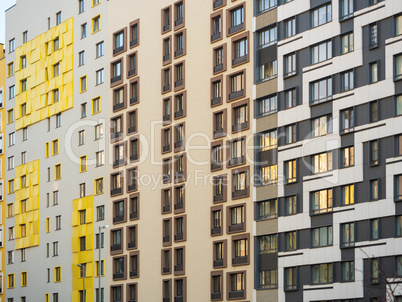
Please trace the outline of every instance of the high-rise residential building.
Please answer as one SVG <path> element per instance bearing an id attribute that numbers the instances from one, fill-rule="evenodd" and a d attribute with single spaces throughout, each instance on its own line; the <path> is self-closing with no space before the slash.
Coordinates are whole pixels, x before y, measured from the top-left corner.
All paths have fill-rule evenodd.
<path id="1" fill-rule="evenodd" d="M 0 44 L 0 265 L 1 263 L 0 272 L 0 299 L 4 301 L 4 272 L 5 264 L 4 241 L 4 228 L 5 216 L 4 193 L 4 189 L 5 162 L 5 158 L 4 139 L 3 141 L 4 134 L 3 134 L 5 127 L 5 115 L 4 104 L 6 81 L 6 62 L 5 55 L 4 44 Z"/>
<path id="2" fill-rule="evenodd" d="M 6 301 L 158 301 L 167 302 L 242 301 L 374 301 L 402 299 L 402 205 L 402 117 L 402 2 L 398 0 L 260 0 L 246 1 L 210 0 L 202 1 L 180 0 L 139 1 L 117 0 L 36 1 L 20 0 L 6 12 L 6 81 L 3 89 L 5 97 L 5 157 L 1 162 L 4 170 L 5 201 L 1 208 L 6 215 L 0 223 L 5 236 L 2 271 Z"/>

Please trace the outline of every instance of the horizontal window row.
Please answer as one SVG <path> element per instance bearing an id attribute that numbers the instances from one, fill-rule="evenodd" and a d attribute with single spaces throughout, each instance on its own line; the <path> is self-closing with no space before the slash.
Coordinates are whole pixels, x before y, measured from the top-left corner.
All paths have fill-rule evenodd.
<path id="1" fill-rule="evenodd" d="M 138 113 L 137 109 L 134 109 L 126 113 L 126 124 L 124 128 L 124 116 L 125 115 L 121 114 L 112 118 L 110 122 L 110 128 L 111 138 L 110 136 L 111 143 L 122 140 L 124 139 L 123 135 L 124 133 L 124 129 L 126 129 L 126 134 L 129 135 L 134 134 L 138 132 Z"/>
<path id="2" fill-rule="evenodd" d="M 124 68 L 123 64 L 124 62 L 124 58 L 121 58 L 114 61 L 111 64 L 110 76 L 111 80 L 111 86 L 112 88 L 123 83 L 124 75 Z M 127 71 L 126 78 L 129 79 L 133 77 L 138 75 L 138 56 L 137 51 L 134 52 L 126 56 L 126 65 Z"/>
<path id="3" fill-rule="evenodd" d="M 171 213 L 173 209 L 174 214 L 178 214 L 186 212 L 185 211 L 185 186 L 183 185 L 179 185 L 172 188 L 166 188 L 161 190 L 161 213 L 164 214 Z"/>
<path id="4" fill-rule="evenodd" d="M 139 160 L 140 154 L 139 145 L 140 147 L 139 141 L 139 137 L 137 136 L 133 136 L 128 142 L 126 141 L 113 145 L 113 168 L 118 168 L 116 167 L 124 166 L 128 164 Z M 133 175 L 134 179 L 138 177 L 138 175 Z M 130 150 L 127 150 L 127 143 L 128 145 L 128 149 Z"/>
<path id="5" fill-rule="evenodd" d="M 240 271 L 226 272 L 226 286 L 224 286 L 224 273 L 222 269 L 218 271 L 211 271 L 211 301 L 233 300 L 246 299 L 247 295 L 246 288 L 246 271 Z M 224 299 L 224 294 L 226 294 L 226 299 Z M 224 288 L 226 287 L 226 293 Z"/>
<path id="6" fill-rule="evenodd" d="M 132 282 L 125 284 L 118 284 L 111 286 L 110 291 L 111 301 L 117 302 L 130 301 L 137 301 L 138 297 L 138 288 L 137 283 L 130 283 Z M 124 293 L 124 289 L 125 287 L 125 291 Z"/>
<path id="7" fill-rule="evenodd" d="M 187 93 L 188 92 L 184 91 L 174 95 L 173 97 L 168 97 L 163 99 L 163 114 L 162 118 L 163 122 L 163 125 L 167 125 L 171 123 L 173 119 L 174 120 L 177 120 L 187 116 Z M 173 107 L 173 115 L 172 112 L 172 105 Z M 162 129 L 162 131 L 166 130 L 167 129 Z"/>
<path id="8" fill-rule="evenodd" d="M 110 175 L 110 188 L 111 186 L 110 196 L 115 196 L 122 195 L 124 192 L 123 188 L 124 186 L 124 178 L 123 171 L 119 171 L 121 172 L 114 173 Z M 137 167 L 133 167 L 131 168 L 126 170 L 127 183 L 126 192 L 133 192 L 138 190 L 138 169 Z"/>
<path id="9" fill-rule="evenodd" d="M 174 180 L 174 183 L 178 183 L 183 182 L 186 180 L 187 170 L 187 164 L 186 153 L 182 153 L 173 157 L 173 160 L 171 157 L 165 158 L 163 159 L 162 166 L 162 180 L 164 184 L 173 182 Z M 172 177 L 172 165 L 174 170 L 173 172 L 173 176 L 175 177 Z"/>
<path id="10" fill-rule="evenodd" d="M 225 97 L 227 102 L 231 102 L 245 97 L 246 95 L 246 85 L 245 87 L 246 79 L 246 70 L 242 70 L 226 76 L 226 97 Z M 214 107 L 223 103 L 223 96 L 225 96 L 223 88 L 223 76 L 221 75 L 211 79 L 211 107 Z"/>
<path id="11" fill-rule="evenodd" d="M 139 195 L 140 194 L 136 193 L 134 194 L 130 194 L 129 198 L 125 198 L 116 200 L 113 201 L 113 224 L 116 224 L 123 223 L 127 222 L 127 216 L 130 221 L 131 221 L 139 219 Z M 136 244 L 131 244 L 136 247 Z"/>
<path id="12" fill-rule="evenodd" d="M 134 251 L 129 253 L 129 255 L 117 256 L 113 257 L 113 270 L 112 268 L 113 276 L 113 281 L 124 280 L 136 278 L 140 277 L 139 267 L 140 268 L 140 251 Z"/>
<path id="13" fill-rule="evenodd" d="M 185 89 L 185 61 L 181 61 L 173 66 L 174 67 L 167 67 L 161 70 L 162 83 L 161 92 L 163 94 L 172 91 L 172 86 L 174 86 L 173 90 L 176 92 L 180 90 Z M 172 83 L 172 72 L 173 70 L 173 74 L 174 78 Z"/>
<path id="14" fill-rule="evenodd" d="M 241 167 L 232 169 L 231 174 L 230 180 L 226 174 L 214 176 L 212 180 L 213 180 L 213 203 L 227 202 L 227 188 L 229 187 L 231 194 L 231 200 L 245 198 L 250 196 L 250 170 L 249 166 L 244 166 L 246 167 Z"/>
<path id="15" fill-rule="evenodd" d="M 163 40 L 163 56 L 162 61 L 163 65 L 171 64 L 172 60 L 172 45 L 173 47 L 173 58 L 176 59 L 181 57 L 185 55 L 186 53 L 187 37 L 187 33 L 186 29 L 183 30 L 179 32 L 178 32 L 173 35 L 173 39 L 172 41 L 172 36 L 165 37 Z"/>
<path id="16" fill-rule="evenodd" d="M 126 250 L 133 250 L 138 248 L 138 229 L 137 231 L 138 226 L 136 225 L 131 225 L 126 227 L 126 239 L 127 243 L 124 247 L 124 229 L 123 227 L 115 229 L 111 229 L 110 233 L 111 235 L 110 251 L 111 255 L 114 255 L 121 254 Z"/>
<path id="17" fill-rule="evenodd" d="M 184 0 L 180 0 L 171 5 L 170 5 L 166 7 L 161 10 L 161 33 L 164 34 L 172 30 L 172 27 L 175 31 L 184 27 L 185 25 L 185 2 Z M 172 11 L 173 13 L 173 20 L 172 17 Z"/>
<path id="18" fill-rule="evenodd" d="M 163 302 L 186 302 L 187 300 L 187 278 L 185 277 L 178 277 L 180 278 L 168 279 L 163 279 L 162 284 Z M 173 290 L 172 288 L 173 285 Z"/>
<path id="19" fill-rule="evenodd" d="M 232 234 L 246 231 L 246 204 L 237 204 L 226 207 L 226 225 L 223 225 L 224 218 L 222 205 L 216 206 L 211 207 L 211 236 L 216 236 L 223 235 L 225 228 L 226 234 Z"/>

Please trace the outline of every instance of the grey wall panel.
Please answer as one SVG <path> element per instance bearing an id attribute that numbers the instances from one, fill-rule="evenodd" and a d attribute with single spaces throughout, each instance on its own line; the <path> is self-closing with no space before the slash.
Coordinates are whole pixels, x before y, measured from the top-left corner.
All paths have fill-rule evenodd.
<path id="1" fill-rule="evenodd" d="M 391 216 L 389 217 L 387 217 L 381 218 L 380 223 L 380 228 L 379 226 L 381 238 L 391 238 L 395 237 L 395 217 Z"/>
<path id="2" fill-rule="evenodd" d="M 332 102 L 326 102 L 319 104 L 313 106 L 312 105 L 310 109 L 311 111 L 311 118 L 313 118 L 329 114 L 332 114 L 333 109 Z"/>
<path id="3" fill-rule="evenodd" d="M 331 213 L 327 213 L 329 214 L 325 214 L 319 215 L 311 216 L 311 228 L 321 227 L 322 226 L 329 226 L 333 224 L 333 214 Z"/>
<path id="4" fill-rule="evenodd" d="M 354 260 L 355 256 L 355 249 L 351 248 L 347 248 L 345 249 L 341 249 L 341 260 L 344 261 L 349 261 Z"/>
<path id="5" fill-rule="evenodd" d="M 350 134 L 345 134 L 341 136 L 341 147 L 345 147 L 354 145 L 354 133 L 348 133 Z"/>
<path id="6" fill-rule="evenodd" d="M 261 49 L 257 51 L 258 65 L 262 65 L 269 62 L 275 61 L 277 58 L 277 46 L 275 43 L 274 45 L 267 47 Z"/>
<path id="7" fill-rule="evenodd" d="M 310 230 L 311 229 L 304 229 L 298 231 L 298 249 L 306 249 L 311 247 Z"/>
<path id="8" fill-rule="evenodd" d="M 379 118 L 380 120 L 384 120 L 389 118 L 393 118 L 395 115 L 395 101 L 394 97 L 387 97 L 389 98 L 381 99 L 379 102 Z"/>
<path id="9" fill-rule="evenodd" d="M 354 30 L 354 18 L 350 18 L 350 19 L 345 20 L 340 23 L 341 33 L 342 34 L 350 32 Z M 339 39 L 335 39 L 338 40 L 339 42 Z M 340 48 L 339 46 L 338 51 Z M 339 43 L 338 41 L 337 43 Z"/>
<path id="10" fill-rule="evenodd" d="M 331 1 L 329 0 L 310 0 L 310 8 L 315 8 L 327 3 L 331 3 Z"/>
<path id="11" fill-rule="evenodd" d="M 278 257 L 277 253 L 271 253 L 269 254 L 260 254 L 259 257 L 259 270 L 267 270 L 276 269 L 278 266 Z"/>
<path id="12" fill-rule="evenodd" d="M 370 229 L 369 220 L 362 220 L 364 221 L 359 221 L 355 222 L 355 235 L 356 233 L 355 241 L 358 242 L 366 241 L 370 240 Z"/>
<path id="13" fill-rule="evenodd" d="M 369 103 L 365 103 L 365 104 L 360 105 L 355 108 L 355 125 L 358 126 L 364 125 L 369 123 L 371 121 L 369 120 L 370 114 L 370 108 Z"/>

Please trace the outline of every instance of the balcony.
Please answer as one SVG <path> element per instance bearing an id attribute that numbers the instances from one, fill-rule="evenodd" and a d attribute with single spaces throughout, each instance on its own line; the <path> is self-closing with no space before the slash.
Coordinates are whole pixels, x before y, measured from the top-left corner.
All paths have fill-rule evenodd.
<path id="1" fill-rule="evenodd" d="M 221 300 L 222 298 L 222 293 L 220 292 L 214 292 L 216 293 L 212 293 L 211 296 L 211 300 Z"/>
<path id="2" fill-rule="evenodd" d="M 165 274 L 169 274 L 171 272 L 170 267 L 171 266 L 167 266 L 163 267 L 163 273 Z"/>
<path id="3" fill-rule="evenodd" d="M 183 48 L 176 50 L 174 54 L 175 58 L 176 57 L 183 55 L 184 51 L 183 52 Z"/>
<path id="4" fill-rule="evenodd" d="M 115 280 L 120 279 L 124 279 L 124 272 L 119 272 L 121 273 L 114 273 L 113 275 L 113 279 Z"/>
<path id="5" fill-rule="evenodd" d="M 122 76 L 120 75 L 116 76 L 111 79 L 111 84 L 112 84 L 121 80 L 122 80 Z"/>
<path id="6" fill-rule="evenodd" d="M 240 257 L 236 257 L 232 259 L 232 264 L 234 265 L 247 264 L 248 262 L 248 256 L 242 256 Z"/>
<path id="7" fill-rule="evenodd" d="M 130 105 L 132 105 L 138 103 L 138 99 L 135 95 L 135 97 L 132 97 L 130 100 Z"/>
<path id="8" fill-rule="evenodd" d="M 135 191 L 137 188 L 136 183 L 131 183 L 133 184 L 128 185 L 128 191 Z"/>
<path id="9" fill-rule="evenodd" d="M 182 296 L 178 296 L 174 298 L 174 302 L 183 302 L 184 301 Z"/>
<path id="10" fill-rule="evenodd" d="M 241 24 L 235 25 L 230 28 L 229 29 L 229 34 L 231 34 L 238 31 L 243 29 L 244 25 L 242 22 Z"/>
<path id="11" fill-rule="evenodd" d="M 184 21 L 183 18 L 180 18 L 175 21 L 175 26 L 177 26 L 184 23 L 182 22 Z"/>
<path id="12" fill-rule="evenodd" d="M 241 90 L 235 91 L 230 93 L 229 96 L 229 100 L 236 99 L 234 98 L 238 98 L 244 95 L 244 91 L 242 88 Z"/>
<path id="13" fill-rule="evenodd" d="M 169 61 L 170 59 L 170 53 L 163 56 L 163 62 Z"/>
<path id="14" fill-rule="evenodd" d="M 223 259 L 221 259 L 213 261 L 213 266 L 216 267 L 221 267 L 225 264 L 224 263 Z"/>
<path id="15" fill-rule="evenodd" d="M 183 202 L 178 202 L 180 203 L 176 203 L 174 206 L 175 211 L 176 210 L 181 209 L 183 209 L 184 206 Z"/>
<path id="16" fill-rule="evenodd" d="M 167 205 L 163 206 L 162 210 L 164 213 L 172 211 L 171 210 L 171 209 L 170 205 Z"/>
<path id="17" fill-rule="evenodd" d="M 223 201 L 223 194 L 216 194 L 215 196 L 214 194 L 213 200 L 214 202 L 218 202 Z"/>
<path id="18" fill-rule="evenodd" d="M 171 176 L 168 174 L 164 174 L 163 177 L 163 183 L 167 183 L 171 182 Z"/>
<path id="19" fill-rule="evenodd" d="M 182 109 L 177 111 L 174 113 L 174 118 L 176 119 L 184 116 L 184 112 Z"/>
<path id="20" fill-rule="evenodd" d="M 166 243 L 166 242 L 170 242 L 170 235 L 165 235 L 163 238 L 163 242 Z"/>
<path id="21" fill-rule="evenodd" d="M 121 216 L 117 216 L 113 217 L 113 223 L 117 223 L 122 222 L 124 221 L 124 217 L 122 214 Z"/>
<path id="22" fill-rule="evenodd" d="M 128 248 L 132 249 L 135 248 L 136 248 L 136 242 L 134 241 L 128 243 Z"/>
<path id="23" fill-rule="evenodd" d="M 122 136 L 122 132 L 114 132 L 116 133 L 111 133 L 111 140 L 115 140 L 121 138 Z"/>
<path id="24" fill-rule="evenodd" d="M 175 87 L 179 87 L 183 85 L 184 82 L 183 79 L 182 79 L 175 81 L 175 85 L 174 83 Z"/>
<path id="25" fill-rule="evenodd" d="M 211 235 L 220 234 L 222 233 L 222 228 L 220 227 L 215 227 L 211 229 Z"/>
<path id="26" fill-rule="evenodd" d="M 114 195 L 122 194 L 122 188 L 114 188 L 116 189 L 112 189 L 110 194 L 113 196 Z"/>
<path id="27" fill-rule="evenodd" d="M 235 132 L 243 130 L 247 128 L 248 126 L 248 122 L 246 122 L 242 123 L 236 124 L 232 126 L 232 132 Z"/>
<path id="28" fill-rule="evenodd" d="M 125 164 L 125 163 L 124 159 L 119 159 L 114 161 L 113 162 L 113 168 L 120 166 Z"/>
<path id="29" fill-rule="evenodd" d="M 174 240 L 176 241 L 183 240 L 184 236 L 183 237 L 183 233 L 179 233 L 181 234 L 177 234 L 174 236 Z"/>
<path id="30" fill-rule="evenodd" d="M 171 149 L 171 145 L 170 144 L 168 145 L 163 146 L 163 152 L 169 152 Z"/>
<path id="31" fill-rule="evenodd" d="M 138 271 L 137 270 L 134 270 L 130 271 L 130 278 L 138 277 Z"/>
<path id="32" fill-rule="evenodd" d="M 214 136 L 214 138 L 216 138 L 224 135 L 224 133 L 223 129 L 217 129 L 219 130 L 215 130 L 213 134 Z"/>
<path id="33" fill-rule="evenodd" d="M 177 264 L 174 268 L 174 271 L 177 272 L 185 270 L 184 269 L 182 264 L 178 265 Z"/>
<path id="34" fill-rule="evenodd" d="M 223 64 L 219 64 L 219 65 L 214 66 L 213 71 L 215 73 L 216 73 L 223 70 Z"/>
<path id="35" fill-rule="evenodd" d="M 213 7 L 215 9 L 218 7 L 223 5 L 223 0 L 216 0 L 215 2 L 214 0 Z"/>
<path id="36" fill-rule="evenodd" d="M 138 39 L 134 39 L 130 41 L 130 47 L 132 47 L 138 44 Z"/>
<path id="37" fill-rule="evenodd" d="M 236 291 L 230 291 L 229 294 L 229 298 L 244 298 L 245 294 L 244 290 L 238 290 Z"/>
<path id="38" fill-rule="evenodd" d="M 217 170 L 222 168 L 222 163 L 220 162 L 215 162 L 211 164 L 211 168 L 212 172 L 213 170 Z"/>
<path id="39" fill-rule="evenodd" d="M 128 73 L 128 77 L 134 76 L 136 73 L 136 68 L 129 70 Z"/>
<path id="40" fill-rule="evenodd" d="M 137 219 L 138 219 L 138 212 L 136 211 L 131 213 L 130 214 L 130 220 Z"/>
<path id="41" fill-rule="evenodd" d="M 136 131 L 136 126 L 135 125 L 128 128 L 128 133 L 130 134 L 131 133 L 135 133 Z"/>
<path id="42" fill-rule="evenodd" d="M 183 141 L 182 140 L 180 141 L 175 142 L 174 147 L 176 148 L 174 149 L 179 148 L 183 147 Z"/>
<path id="43" fill-rule="evenodd" d="M 248 195 L 248 190 L 246 189 L 242 189 L 244 190 L 239 190 L 232 192 L 232 198 L 236 198 L 245 197 Z"/>
<path id="44" fill-rule="evenodd" d="M 164 32 L 170 30 L 170 24 L 165 25 L 163 26 L 163 30 Z"/>
<path id="45" fill-rule="evenodd" d="M 139 159 L 138 156 L 138 154 L 132 154 L 134 155 L 130 155 L 130 161 L 135 161 Z"/>
<path id="46" fill-rule="evenodd" d="M 238 157 L 229 159 L 229 166 L 231 166 L 243 164 L 245 163 L 245 157 L 243 156 Z"/>
<path id="47" fill-rule="evenodd" d="M 244 222 L 236 224 L 234 224 L 229 226 L 229 232 L 235 232 L 244 230 Z"/>
<path id="48" fill-rule="evenodd" d="M 221 38 L 221 32 L 218 32 L 212 35 L 211 36 L 211 40 L 212 42 Z"/>
<path id="49" fill-rule="evenodd" d="M 183 181 L 184 179 L 184 173 L 182 172 L 175 172 L 175 181 Z"/>
<path id="50" fill-rule="evenodd" d="M 219 105 L 221 102 L 221 97 L 218 97 L 211 99 L 211 106 Z"/>
<path id="51" fill-rule="evenodd" d="M 163 120 L 164 122 L 172 120 L 171 119 L 171 118 L 170 114 L 166 114 L 163 116 Z"/>
<path id="52" fill-rule="evenodd" d="M 246 62 L 248 60 L 248 56 L 246 55 L 239 57 L 232 60 L 232 65 L 237 65 L 241 63 Z"/>
<path id="53" fill-rule="evenodd" d="M 170 90 L 170 84 L 167 84 L 163 86 L 163 92 L 166 92 Z"/>
<path id="54" fill-rule="evenodd" d="M 122 103 L 114 104 L 113 107 L 113 111 L 114 111 L 124 108 L 125 106 L 124 102 L 120 102 Z"/>
<path id="55" fill-rule="evenodd" d="M 124 49 L 124 45 L 119 47 L 118 47 L 113 50 L 113 55 L 115 55 L 123 51 Z"/>
<path id="56" fill-rule="evenodd" d="M 117 251 L 122 249 L 121 244 L 116 244 L 111 246 L 111 251 Z"/>

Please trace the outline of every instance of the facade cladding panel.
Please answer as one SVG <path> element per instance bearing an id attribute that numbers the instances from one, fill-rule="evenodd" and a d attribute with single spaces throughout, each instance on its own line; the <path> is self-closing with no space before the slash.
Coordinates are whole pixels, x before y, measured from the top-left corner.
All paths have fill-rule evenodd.
<path id="1" fill-rule="evenodd" d="M 402 288 L 398 283 L 402 273 L 402 164 L 402 2 L 398 0 L 269 0 L 227 1 L 154 0 L 137 3 L 127 0 L 83 0 L 58 2 L 20 0 L 6 12 L 5 58 L 0 57 L 0 112 L 1 116 L 0 237 L 1 245 L 0 298 L 8 302 L 39 297 L 48 301 L 318 301 L 400 301 Z"/>

